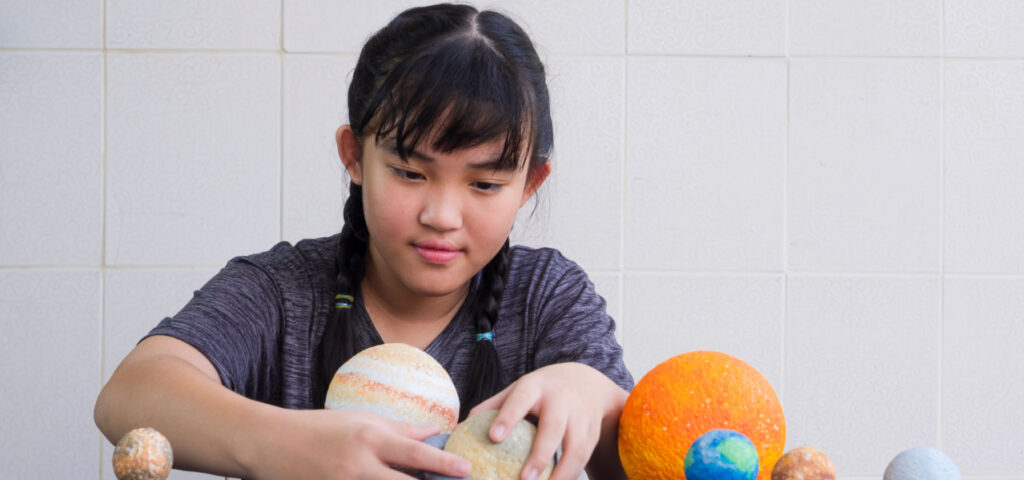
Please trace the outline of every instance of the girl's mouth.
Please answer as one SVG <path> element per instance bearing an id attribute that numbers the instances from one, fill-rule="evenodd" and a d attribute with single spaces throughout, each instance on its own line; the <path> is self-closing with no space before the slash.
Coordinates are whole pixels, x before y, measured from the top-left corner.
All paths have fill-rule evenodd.
<path id="1" fill-rule="evenodd" d="M 418 254 L 425 260 L 430 263 L 437 264 L 444 264 L 453 260 L 461 253 L 460 250 L 447 248 L 438 248 L 433 246 L 421 245 L 413 245 Z"/>

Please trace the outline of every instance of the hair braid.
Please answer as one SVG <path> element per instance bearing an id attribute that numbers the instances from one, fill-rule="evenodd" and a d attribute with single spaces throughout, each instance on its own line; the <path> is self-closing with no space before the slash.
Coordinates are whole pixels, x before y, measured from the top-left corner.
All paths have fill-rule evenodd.
<path id="1" fill-rule="evenodd" d="M 368 234 L 363 209 L 361 187 L 351 182 L 349 195 L 344 208 L 344 225 L 339 240 L 339 249 L 335 261 L 337 273 L 336 282 L 336 294 L 355 296 L 366 268 L 364 258 L 368 243 Z M 355 354 L 351 308 L 334 308 L 331 317 L 326 326 L 320 345 L 320 375 L 315 379 L 314 400 L 319 407 L 323 407 L 327 391 L 334 374 L 339 366 Z"/>
<path id="2" fill-rule="evenodd" d="M 475 317 L 476 334 L 491 333 L 497 321 L 508 269 L 510 248 L 508 238 L 501 249 L 483 270 L 477 298 L 473 304 L 474 310 L 470 313 Z M 469 388 L 461 410 L 463 420 L 470 409 L 496 393 L 504 384 L 504 377 L 499 356 L 493 340 L 482 340 L 478 339 L 475 344 L 470 365 Z"/>

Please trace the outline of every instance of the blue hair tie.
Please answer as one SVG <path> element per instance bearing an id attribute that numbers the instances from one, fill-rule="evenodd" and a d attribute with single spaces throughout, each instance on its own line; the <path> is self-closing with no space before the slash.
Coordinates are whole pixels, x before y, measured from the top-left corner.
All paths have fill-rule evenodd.
<path id="1" fill-rule="evenodd" d="M 343 294 L 337 294 L 335 297 L 335 307 L 339 309 L 347 309 L 351 308 L 354 299 L 351 295 Z"/>
<path id="2" fill-rule="evenodd" d="M 493 343 L 493 331 L 488 331 L 490 332 L 480 333 L 476 334 L 476 340 L 477 342 L 482 341 L 492 341 Z"/>

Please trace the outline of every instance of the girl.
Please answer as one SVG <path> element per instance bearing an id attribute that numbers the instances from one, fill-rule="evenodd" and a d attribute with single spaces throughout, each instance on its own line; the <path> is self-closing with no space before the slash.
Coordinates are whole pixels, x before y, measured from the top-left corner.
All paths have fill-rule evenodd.
<path id="1" fill-rule="evenodd" d="M 535 480 L 561 444 L 564 454 L 551 479 L 575 479 L 585 467 L 594 479 L 624 478 L 616 447 L 617 421 L 632 381 L 614 337 L 614 325 L 584 272 L 553 249 L 510 248 L 508 238 L 519 208 L 533 195 L 549 173 L 552 129 L 543 67 L 527 35 L 506 16 L 461 5 L 438 5 L 405 11 L 367 41 L 348 89 L 350 123 L 337 130 L 338 152 L 351 180 L 342 233 L 332 237 L 278 245 L 268 252 L 231 260 L 177 315 L 161 322 L 123 361 L 96 400 L 95 422 L 112 443 L 133 427 L 153 426 L 172 440 L 176 466 L 231 476 L 268 478 L 409 479 L 391 465 L 465 478 L 471 469 L 466 461 L 420 442 L 439 428 L 419 428 L 364 413 L 322 409 L 329 380 L 340 364 L 359 350 L 384 342 L 404 342 L 428 351 L 448 370 L 461 396 L 463 417 L 489 409 L 500 409 L 489 436 L 500 442 L 513 424 L 530 415 L 538 421 L 538 435 L 521 480 Z"/>

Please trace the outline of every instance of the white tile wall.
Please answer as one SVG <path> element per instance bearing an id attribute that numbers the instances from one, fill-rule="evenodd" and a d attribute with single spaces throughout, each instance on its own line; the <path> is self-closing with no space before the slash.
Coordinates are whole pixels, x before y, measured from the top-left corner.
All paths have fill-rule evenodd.
<path id="1" fill-rule="evenodd" d="M 530 35 L 540 53 L 603 54 L 621 54 L 624 50 L 624 34 L 626 26 L 622 20 L 625 9 L 623 2 L 574 0 L 553 2 L 542 0 L 504 0 L 478 3 L 477 9 L 494 9 L 516 20 Z M 358 53 L 365 41 L 397 14 L 408 8 L 432 4 L 437 2 L 418 0 L 382 0 L 375 2 L 372 8 L 357 0 L 284 0 L 284 48 L 290 52 L 343 52 Z"/>
<path id="2" fill-rule="evenodd" d="M 962 471 L 977 475 L 1009 476 L 1024 471 L 1024 447 L 1018 439 L 1018 432 L 1024 431 L 1024 418 L 1021 414 L 1021 407 L 1024 403 L 1024 364 L 1021 360 L 1021 347 L 1024 343 L 1024 279 L 954 277 L 946 280 L 944 286 L 944 347 L 942 359 L 942 432 L 943 444 Z"/>
<path id="3" fill-rule="evenodd" d="M 1024 3 L 1011 0 L 943 0 L 945 16 L 945 54 L 954 57 L 1008 57 L 1019 58 L 1024 57 Z"/>
<path id="4" fill-rule="evenodd" d="M 338 154 L 335 137 L 336 128 L 348 123 L 347 100 L 347 87 L 357 59 L 352 55 L 340 56 L 289 54 L 285 57 L 284 74 L 284 106 L 282 127 L 284 147 L 282 220 L 284 239 L 293 242 L 306 238 L 314 238 L 339 232 L 343 224 L 343 205 L 347 197 L 348 179 Z"/>
<path id="5" fill-rule="evenodd" d="M 900 272 L 938 272 L 940 265 L 940 101 L 940 66 L 937 60 L 795 59 L 790 65 L 790 139 L 788 199 L 788 235 L 789 267 L 795 270 Z"/>
<path id="6" fill-rule="evenodd" d="M 1024 231 L 1020 213 L 1024 206 L 1024 191 L 1020 187 L 1024 182 L 1024 125 L 1021 121 L 1024 113 L 1024 61 L 991 61 L 971 60 L 947 62 L 945 68 L 945 203 L 945 269 L 952 272 L 1024 274 Z"/>
<path id="7" fill-rule="evenodd" d="M 554 169 L 536 214 L 516 225 L 516 241 L 557 247 L 586 268 L 619 327 L 629 366 L 638 380 L 657 362 L 692 349 L 716 349 L 737 355 L 761 370 L 784 399 L 791 447 L 808 444 L 830 453 L 843 480 L 875 480 L 897 452 L 922 443 L 941 447 L 959 464 L 966 480 L 1024 480 L 1020 406 L 1023 402 L 1024 226 L 1024 166 L 1024 4 L 1006 0 L 822 0 L 631 0 L 587 1 L 497 0 L 479 5 L 507 11 L 531 33 L 549 69 L 556 131 Z M 199 2 L 7 0 L 0 15 L 0 326 L 0 374 L 6 387 L 0 397 L 1 478 L 81 477 L 110 479 L 110 448 L 92 425 L 91 410 L 100 384 L 145 330 L 186 303 L 190 293 L 232 256 L 264 250 L 276 242 L 337 232 L 345 182 L 332 141 L 335 128 L 345 121 L 345 88 L 361 42 L 394 14 L 423 0 Z M 212 478 L 176 472 L 172 478 Z"/>
<path id="8" fill-rule="evenodd" d="M 539 204 L 529 203 L 522 209 L 512 237 L 514 242 L 538 246 L 555 244 L 566 245 L 562 252 L 588 270 L 615 270 L 619 268 L 622 213 L 622 169 L 624 138 L 624 95 L 625 67 L 622 58 L 590 57 L 551 57 L 547 63 L 556 143 L 552 161 L 553 172 L 537 194 Z"/>
<path id="9" fill-rule="evenodd" d="M 97 265 L 101 259 L 103 218 L 103 60 L 98 52 L 0 52 L 0 192 L 0 265 Z"/>
<path id="10" fill-rule="evenodd" d="M 108 265 L 219 265 L 235 254 L 265 250 L 280 238 L 280 181 L 281 67 L 278 55 L 246 54 L 223 55 L 203 54 L 109 54 L 108 59 L 107 229 L 106 259 Z"/>
<path id="11" fill-rule="evenodd" d="M 372 5 L 360 0 L 283 0 L 283 48 L 289 52 L 344 52 L 358 54 L 364 42 L 375 32 L 401 11 L 425 3 L 417 0 L 377 0 Z"/>
<path id="12" fill-rule="evenodd" d="M 188 2 L 168 2 L 160 0 L 106 0 L 106 13 L 107 47 L 119 49 L 268 49 L 279 50 L 280 44 L 281 4 L 279 0 L 231 0 Z"/>
<path id="13" fill-rule="evenodd" d="M 896 277 L 890 276 L 790 275 L 787 284 L 787 319 L 785 329 L 785 376 L 783 405 L 787 420 L 787 449 L 808 444 L 828 453 L 842 475 L 880 477 L 889 461 L 904 449 L 920 445 L 936 445 L 938 440 L 939 376 L 938 366 L 941 310 L 941 279 L 937 276 Z"/>
<path id="14" fill-rule="evenodd" d="M 786 0 L 629 0 L 628 5 L 628 52 L 636 54 L 782 56 L 786 50 Z"/>
<path id="15" fill-rule="evenodd" d="M 0 397 L 0 451 L 4 452 L 0 475 L 4 478 L 62 478 L 73 472 L 95 476 L 99 452 L 97 431 L 92 420 L 93 404 L 98 393 L 99 351 L 97 342 L 101 333 L 100 272 L 98 268 L 78 269 L 0 269 L 0 318 L 5 330 L 0 340 L 0 376 L 3 380 L 3 393 Z"/>
<path id="16" fill-rule="evenodd" d="M 681 353 L 697 350 L 712 350 L 725 352 L 744 360 L 764 375 L 781 395 L 782 375 L 782 341 L 785 297 L 784 282 L 782 274 L 740 275 L 635 274 L 631 273 L 625 276 L 624 300 L 626 330 L 623 335 L 627 366 L 637 379 L 661 362 Z"/>
<path id="17" fill-rule="evenodd" d="M 0 48 L 101 48 L 103 44 L 103 16 L 104 0 L 77 0 L 72 2 L 59 0 L 4 0 L 0 17 Z"/>
<path id="18" fill-rule="evenodd" d="M 789 13 L 790 55 L 910 56 L 935 56 L 940 54 L 942 21 L 942 0 L 904 0 L 898 1 L 872 0 L 788 0 Z"/>
<path id="19" fill-rule="evenodd" d="M 783 262 L 783 219 L 786 112 L 786 64 L 776 60 L 641 58 L 629 58 L 627 85 L 628 112 L 626 130 L 625 259 L 627 269 L 781 271 Z"/>

